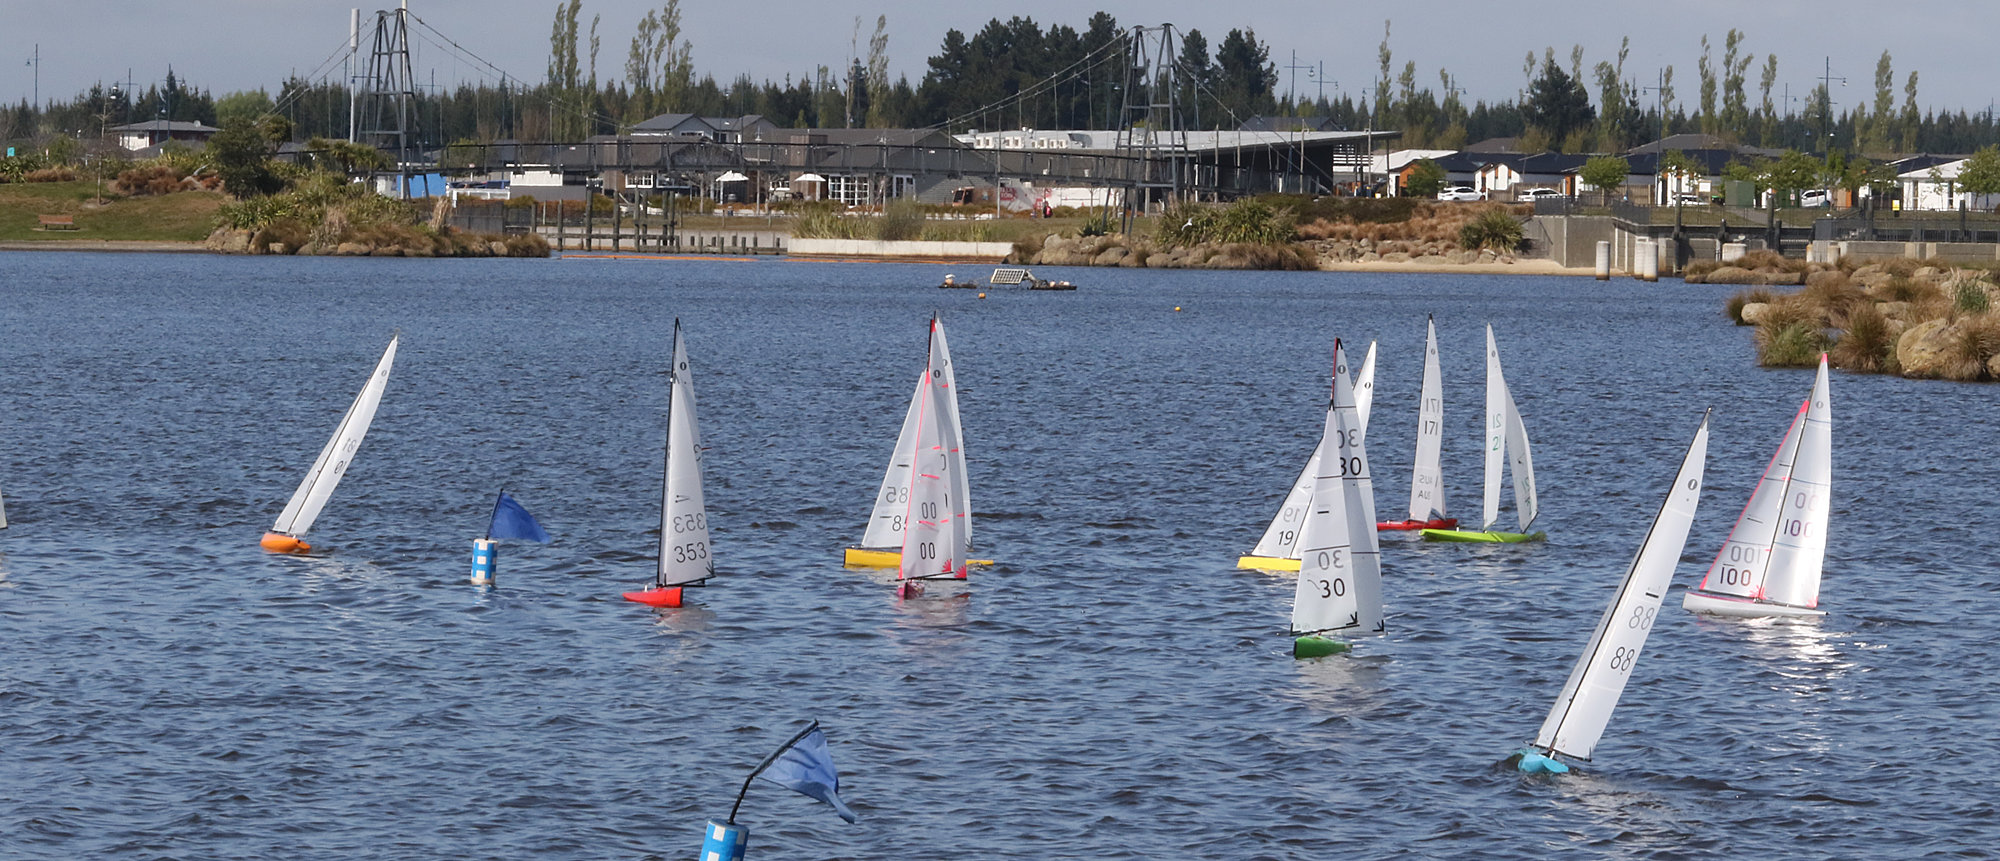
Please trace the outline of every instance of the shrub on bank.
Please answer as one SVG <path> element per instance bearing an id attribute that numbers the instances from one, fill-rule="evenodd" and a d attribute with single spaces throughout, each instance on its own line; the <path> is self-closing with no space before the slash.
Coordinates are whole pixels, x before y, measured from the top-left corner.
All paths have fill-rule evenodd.
<path id="1" fill-rule="evenodd" d="M 1498 252 L 1511 252 L 1517 250 L 1523 242 L 1523 224 L 1505 209 L 1495 208 L 1486 210 L 1460 228 L 1459 241 L 1462 248 L 1476 250 L 1488 249 Z"/>

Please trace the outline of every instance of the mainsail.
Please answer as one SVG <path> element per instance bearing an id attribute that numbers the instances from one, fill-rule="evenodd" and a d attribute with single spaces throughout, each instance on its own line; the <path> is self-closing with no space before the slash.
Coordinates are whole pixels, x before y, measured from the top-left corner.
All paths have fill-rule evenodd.
<path id="1" fill-rule="evenodd" d="M 385 389 L 400 337 L 394 335 L 364 386 L 343 416 L 342 420 L 271 529 L 275 533 L 295 537 L 305 534 L 319 515 L 340 481 L 368 430 Z"/>
<path id="2" fill-rule="evenodd" d="M 1291 629 L 1294 636 L 1325 633 L 1373 633 L 1383 631 L 1379 549 L 1363 432 L 1343 350 L 1336 340 L 1332 395 L 1325 419 L 1312 498 L 1299 541 L 1300 574 L 1295 592 Z"/>
<path id="3" fill-rule="evenodd" d="M 1682 552 L 1699 500 L 1709 425 L 1705 416 L 1677 473 L 1674 483 L 1610 604 L 1604 612 L 1535 739 L 1534 746 L 1545 751 L 1588 760 L 1608 723 L 1645 643 Z"/>
<path id="4" fill-rule="evenodd" d="M 673 356 L 669 376 L 670 387 L 667 441 L 664 462 L 660 529 L 655 587 L 696 584 L 715 575 L 702 484 L 702 457 L 691 371 L 678 319 L 674 329 Z"/>

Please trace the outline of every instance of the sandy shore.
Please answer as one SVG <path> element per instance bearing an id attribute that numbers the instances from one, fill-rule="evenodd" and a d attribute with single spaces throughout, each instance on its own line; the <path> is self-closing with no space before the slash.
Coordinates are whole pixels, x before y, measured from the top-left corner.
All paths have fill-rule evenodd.
<path id="1" fill-rule="evenodd" d="M 103 252 L 201 253 L 207 251 L 201 242 L 117 240 L 62 239 L 56 240 L 22 241 L 0 241 L 0 251 L 68 251 Z"/>
<path id="2" fill-rule="evenodd" d="M 1321 264 L 1320 271 L 1383 272 L 1400 272 L 1430 274 L 1500 274 L 1523 275 L 1594 276 L 1594 269 L 1589 267 L 1565 267 L 1550 259 L 1523 259 L 1514 263 L 1422 264 L 1411 262 L 1330 262 Z M 1612 272 L 1612 278 L 1620 277 L 1624 273 Z"/>

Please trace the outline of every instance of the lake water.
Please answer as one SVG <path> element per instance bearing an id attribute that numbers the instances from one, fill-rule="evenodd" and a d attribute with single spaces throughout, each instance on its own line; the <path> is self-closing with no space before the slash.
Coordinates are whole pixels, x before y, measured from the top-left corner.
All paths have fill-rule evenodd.
<path id="1" fill-rule="evenodd" d="M 1082 285 L 1075 294 L 933 290 L 945 273 L 984 277 L 980 267 L 759 261 L 426 261 L 0 253 L 0 480 L 12 524 L 0 541 L 0 856 L 27 858 L 689 858 L 709 817 L 725 817 L 747 770 L 810 718 L 823 722 L 859 824 L 762 780 L 742 807 L 752 858 L 1855 857 L 1976 856 L 2000 834 L 2000 577 L 1989 550 L 2000 388 L 1834 374 L 1835 483 L 1821 622 L 1701 620 L 1680 610 L 1810 385 L 1810 373 L 1756 368 L 1748 335 L 1719 316 L 1725 288 L 1532 277 L 1047 270 Z M 1425 314 L 1437 315 L 1447 408 L 1446 488 L 1452 513 L 1477 516 L 1484 323 L 1495 325 L 1507 376 L 1535 444 L 1546 545 L 1432 545 L 1384 536 L 1386 633 L 1344 657 L 1294 662 L 1286 635 L 1292 580 L 1232 567 L 1256 540 L 1319 435 L 1334 336 L 1381 345 L 1369 449 L 1382 514 L 1404 506 Z M 965 594 L 899 602 L 881 576 L 841 568 L 840 549 L 858 538 L 924 350 L 927 315 L 942 311 L 956 358 L 981 557 Z M 1495 764 L 1533 735 L 1640 541 L 1704 409 L 1714 409 L 1706 492 L 1667 606 L 1587 774 L 1528 779 Z M 679 317 L 692 351 L 719 578 L 683 610 L 651 611 L 617 597 L 651 577 L 671 325 Z M 404 342 L 372 433 L 310 537 L 324 555 L 277 557 L 256 546 L 396 329 Z M 551 546 L 504 544 L 497 589 L 466 585 L 469 546 L 504 484 L 557 536 Z"/>

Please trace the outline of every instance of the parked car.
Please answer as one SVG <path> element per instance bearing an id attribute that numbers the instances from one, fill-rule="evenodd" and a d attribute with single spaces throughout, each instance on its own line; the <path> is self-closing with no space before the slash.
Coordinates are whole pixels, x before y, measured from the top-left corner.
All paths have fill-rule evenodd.
<path id="1" fill-rule="evenodd" d="M 1681 192 L 1673 195 L 1668 203 L 1673 206 L 1688 206 L 1705 205 L 1711 202 L 1706 196 L 1693 192 Z"/>
<path id="2" fill-rule="evenodd" d="M 1487 195 L 1470 187 L 1461 186 L 1443 188 L 1437 195 L 1437 201 L 1477 201 L 1487 199 Z"/>
<path id="3" fill-rule="evenodd" d="M 1800 192 L 1799 205 L 1803 207 L 1829 207 L 1831 203 L 1831 193 L 1823 189 L 1811 189 Z"/>
<path id="4" fill-rule="evenodd" d="M 1519 193 L 1517 199 L 1524 202 L 1559 199 L 1565 196 L 1560 190 L 1549 188 L 1532 188 Z"/>

